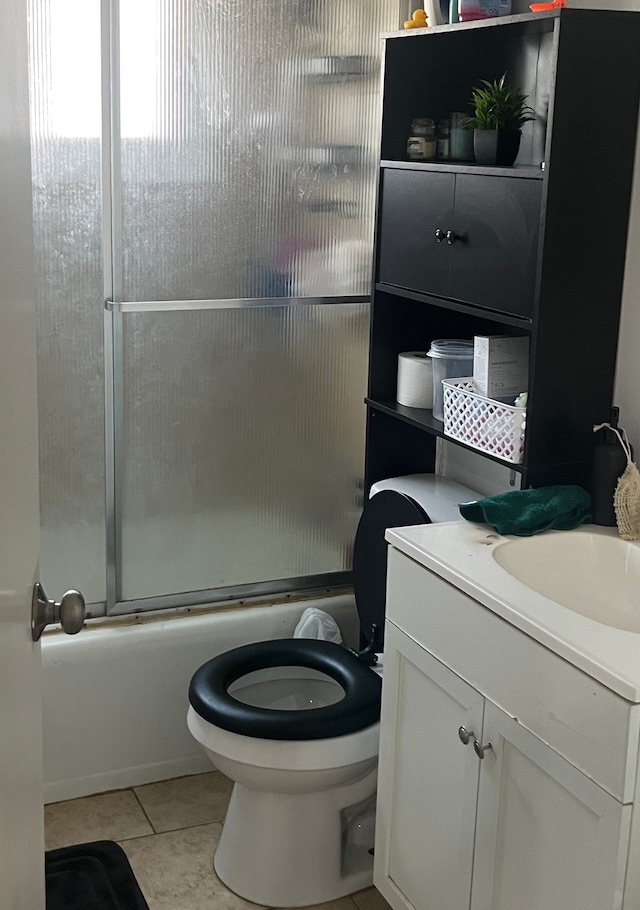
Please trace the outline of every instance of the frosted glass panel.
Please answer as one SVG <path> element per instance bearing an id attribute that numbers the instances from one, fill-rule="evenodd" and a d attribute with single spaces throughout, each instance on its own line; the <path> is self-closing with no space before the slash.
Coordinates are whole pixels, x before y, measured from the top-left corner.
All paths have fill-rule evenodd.
<path id="1" fill-rule="evenodd" d="M 368 305 L 345 304 L 158 314 L 128 314 L 124 320 L 124 437 L 122 502 L 123 598 L 128 599 L 349 570 L 350 553 L 360 507 L 364 449 L 364 398 L 366 382 Z"/>
<path id="2" fill-rule="evenodd" d="M 41 487 L 41 578 L 49 596 L 58 598 L 71 587 L 79 587 L 88 602 L 105 601 L 105 494 L 101 178 L 100 163 L 100 0 L 30 0 L 32 155 L 37 290 L 39 414 Z"/>
<path id="3" fill-rule="evenodd" d="M 105 504 L 115 497 L 120 560 L 116 585 L 123 598 L 135 598 L 344 571 L 349 566 L 362 472 L 368 307 L 358 304 L 117 315 L 122 320 L 124 376 L 116 375 L 116 401 L 123 387 L 123 414 L 116 417 L 118 490 L 106 488 L 103 323 L 103 237 L 114 237 L 114 295 L 118 301 L 367 295 L 370 282 L 379 88 L 380 31 L 397 26 L 398 0 L 277 0 L 262 7 L 258 21 L 240 0 L 120 0 L 119 96 L 114 99 L 114 187 L 114 225 L 103 221 L 101 175 L 101 59 L 115 61 L 101 31 L 101 0 L 28 0 L 30 17 L 35 242 L 37 255 L 42 534 L 41 576 L 51 596 L 78 585 L 91 603 L 104 601 L 107 570 Z"/>
<path id="4" fill-rule="evenodd" d="M 379 87 L 380 31 L 398 26 L 398 0 L 279 0 L 253 8 L 244 1 L 121 0 L 121 43 L 122 299 L 130 301 L 285 296 L 327 296 L 368 293 L 370 280 Z"/>

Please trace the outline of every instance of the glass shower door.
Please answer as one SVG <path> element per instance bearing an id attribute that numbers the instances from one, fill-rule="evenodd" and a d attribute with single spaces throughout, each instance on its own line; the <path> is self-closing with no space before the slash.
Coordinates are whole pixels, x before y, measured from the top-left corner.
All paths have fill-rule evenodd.
<path id="1" fill-rule="evenodd" d="M 199 600 L 243 594 L 250 586 L 267 593 L 346 580 L 361 499 L 369 287 L 371 267 L 379 64 L 378 33 L 397 23 L 397 3 L 361 4 L 339 0 L 273 3 L 258 24 L 246 15 L 246 4 L 162 1 L 143 13 L 151 51 L 145 64 L 133 36 L 139 34 L 143 4 L 120 3 L 120 140 L 115 170 L 121 182 L 119 219 L 120 261 L 115 271 L 114 298 L 122 335 L 122 385 L 117 472 L 119 600 L 151 607 L 182 591 Z M 145 98 L 135 98 L 136 74 L 143 68 Z"/>
<path id="2" fill-rule="evenodd" d="M 362 492 L 367 347 L 379 96 L 380 32 L 398 26 L 399 0 L 282 0 L 261 6 L 258 22 L 241 0 L 31 0 L 36 229 L 40 250 L 41 465 L 43 469 L 43 577 L 75 577 L 111 613 L 281 593 L 347 581 Z"/>

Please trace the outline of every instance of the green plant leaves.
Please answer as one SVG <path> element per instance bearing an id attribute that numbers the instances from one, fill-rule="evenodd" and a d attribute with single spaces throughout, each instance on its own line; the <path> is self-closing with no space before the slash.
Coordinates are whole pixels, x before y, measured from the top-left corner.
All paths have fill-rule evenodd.
<path id="1" fill-rule="evenodd" d="M 471 104 L 474 108 L 474 112 L 467 122 L 470 128 L 486 130 L 499 129 L 506 129 L 521 130 L 524 123 L 535 119 L 535 112 L 526 102 L 527 97 L 521 91 L 506 84 L 506 72 L 500 79 L 493 82 L 482 80 L 480 86 L 473 87 Z"/>

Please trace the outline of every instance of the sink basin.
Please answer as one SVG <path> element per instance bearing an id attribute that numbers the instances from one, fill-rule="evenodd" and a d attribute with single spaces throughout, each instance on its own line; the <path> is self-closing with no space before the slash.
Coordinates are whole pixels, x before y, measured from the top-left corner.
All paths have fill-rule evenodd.
<path id="1" fill-rule="evenodd" d="M 549 532 L 539 536 L 510 540 L 493 548 L 493 558 L 508 573 L 534 591 L 574 612 L 608 626 L 640 634 L 640 543 L 623 541 L 609 531 L 585 529 L 563 532 Z"/>

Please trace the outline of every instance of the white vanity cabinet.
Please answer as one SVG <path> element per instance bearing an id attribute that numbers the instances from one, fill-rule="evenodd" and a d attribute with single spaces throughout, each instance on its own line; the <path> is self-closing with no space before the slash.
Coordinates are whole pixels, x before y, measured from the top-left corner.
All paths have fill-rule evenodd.
<path id="1" fill-rule="evenodd" d="M 403 553 L 390 547 L 374 883 L 394 909 L 404 910 L 637 910 L 639 904 L 637 876 L 631 856 L 640 850 L 631 837 L 637 769 L 639 709 Z"/>

